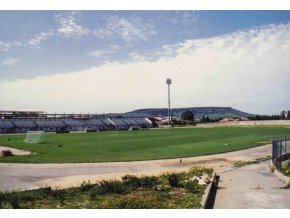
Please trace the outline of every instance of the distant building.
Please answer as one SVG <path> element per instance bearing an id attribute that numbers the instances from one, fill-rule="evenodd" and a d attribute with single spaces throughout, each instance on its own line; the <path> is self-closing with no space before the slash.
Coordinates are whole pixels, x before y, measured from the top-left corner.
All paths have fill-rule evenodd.
<path id="1" fill-rule="evenodd" d="M 235 118 L 230 118 L 232 117 L 228 118 L 225 118 L 217 122 L 222 123 L 234 121 L 249 121 L 249 119 L 245 117 Z"/>
<path id="2" fill-rule="evenodd" d="M 238 119 L 232 118 L 225 118 L 217 122 L 221 123 L 233 121 L 238 121 Z"/>

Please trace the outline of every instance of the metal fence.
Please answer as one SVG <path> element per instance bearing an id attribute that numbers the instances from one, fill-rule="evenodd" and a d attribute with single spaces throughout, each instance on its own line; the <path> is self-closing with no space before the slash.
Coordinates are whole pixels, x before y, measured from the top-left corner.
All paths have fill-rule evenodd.
<path id="1" fill-rule="evenodd" d="M 272 161 L 275 166 L 279 169 L 283 168 L 282 167 L 282 162 L 286 160 L 290 160 L 290 137 L 280 137 L 276 138 L 273 138 L 272 143 Z"/>

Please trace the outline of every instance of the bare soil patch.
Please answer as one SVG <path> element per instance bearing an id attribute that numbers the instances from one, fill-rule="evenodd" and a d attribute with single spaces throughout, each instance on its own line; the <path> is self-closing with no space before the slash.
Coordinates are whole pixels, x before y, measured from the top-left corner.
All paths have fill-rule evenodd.
<path id="1" fill-rule="evenodd" d="M 2 157 L 2 151 L 6 150 L 10 150 L 11 151 L 13 155 L 28 155 L 32 154 L 32 152 L 24 150 L 21 150 L 17 149 L 4 146 L 0 146 L 0 157 Z"/>

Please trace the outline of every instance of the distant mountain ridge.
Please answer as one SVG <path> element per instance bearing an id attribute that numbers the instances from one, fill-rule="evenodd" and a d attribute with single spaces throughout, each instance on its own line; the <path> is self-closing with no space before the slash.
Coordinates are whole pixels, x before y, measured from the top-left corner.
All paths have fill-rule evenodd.
<path id="1" fill-rule="evenodd" d="M 182 112 L 187 111 L 191 111 L 195 114 L 195 118 L 200 118 L 203 116 L 208 117 L 212 119 L 215 118 L 236 117 L 251 117 L 256 115 L 237 110 L 230 107 L 188 107 L 186 108 L 175 108 L 171 109 L 171 112 L 172 116 L 177 117 L 181 117 Z M 149 116 L 159 116 L 164 117 L 168 116 L 168 109 L 166 108 L 149 108 L 145 109 L 138 109 L 127 113 L 146 114 Z"/>

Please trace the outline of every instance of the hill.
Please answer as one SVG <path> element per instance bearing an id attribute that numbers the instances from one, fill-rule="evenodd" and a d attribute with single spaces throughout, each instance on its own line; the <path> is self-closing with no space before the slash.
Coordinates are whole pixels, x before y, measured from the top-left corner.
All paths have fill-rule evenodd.
<path id="1" fill-rule="evenodd" d="M 213 118 L 237 117 L 248 117 L 255 116 L 255 115 L 237 110 L 230 107 L 190 107 L 186 108 L 175 108 L 171 109 L 171 112 L 174 117 L 180 117 L 183 111 L 188 111 L 188 110 L 193 112 L 196 118 L 200 118 L 203 116 L 207 116 L 212 119 Z M 149 116 L 160 116 L 164 117 L 168 115 L 168 109 L 166 108 L 149 108 L 145 109 L 138 109 L 128 113 L 146 114 Z"/>

